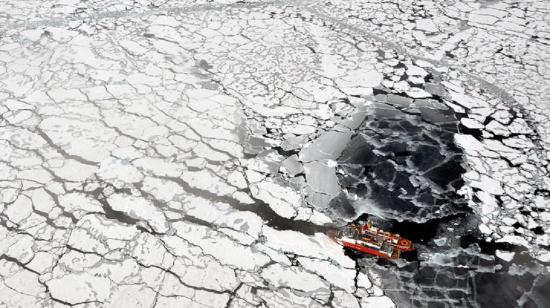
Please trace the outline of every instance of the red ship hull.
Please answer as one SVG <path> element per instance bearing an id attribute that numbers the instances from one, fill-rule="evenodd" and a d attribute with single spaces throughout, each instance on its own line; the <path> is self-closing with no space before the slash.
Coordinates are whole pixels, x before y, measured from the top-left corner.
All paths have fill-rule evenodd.
<path id="1" fill-rule="evenodd" d="M 334 230 L 328 234 L 336 243 L 348 249 L 361 253 L 375 256 L 386 259 L 395 259 L 399 258 L 402 252 L 415 250 L 411 241 L 396 234 L 389 233 L 374 227 L 370 223 L 364 226 L 350 225 L 341 230 Z"/>
<path id="2" fill-rule="evenodd" d="M 352 250 L 366 254 L 369 254 L 377 256 L 381 258 L 387 259 L 391 259 L 391 257 L 386 254 L 382 253 L 378 250 L 372 249 L 368 247 L 362 245 L 354 244 L 346 242 L 339 243 L 339 244 L 346 248 L 348 248 Z"/>

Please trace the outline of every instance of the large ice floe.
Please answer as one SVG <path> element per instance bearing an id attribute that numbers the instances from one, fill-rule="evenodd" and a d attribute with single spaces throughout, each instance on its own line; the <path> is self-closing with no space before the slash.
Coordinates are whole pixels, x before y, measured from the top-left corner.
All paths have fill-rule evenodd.
<path id="1" fill-rule="evenodd" d="M 545 1 L 314 1 L 66 0 L 26 1 L 6 0 L 0 12 L 0 307 L 550 307 L 550 150 L 549 15 Z M 367 218 L 414 241 L 417 251 L 388 262 L 347 252 L 326 236 L 326 230 Z"/>

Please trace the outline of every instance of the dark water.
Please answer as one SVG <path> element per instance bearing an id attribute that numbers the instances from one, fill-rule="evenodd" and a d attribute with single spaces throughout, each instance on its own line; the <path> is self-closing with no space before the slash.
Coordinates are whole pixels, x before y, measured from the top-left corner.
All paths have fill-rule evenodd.
<path id="1" fill-rule="evenodd" d="M 375 98 L 376 102 L 372 108 L 372 114 L 367 117 L 338 160 L 339 184 L 348 191 L 332 201 L 331 207 L 344 217 L 356 217 L 366 211 L 387 219 L 424 222 L 435 218 L 439 218 L 465 211 L 465 202 L 456 192 L 463 184 L 461 176 L 464 173 L 461 150 L 454 145 L 453 137 L 458 131 L 458 121 L 453 111 L 448 109 L 445 104 L 434 99 L 413 100 L 408 97 L 385 93 L 379 90 Z"/>
<path id="2" fill-rule="evenodd" d="M 486 243 L 478 232 L 478 219 L 457 191 L 464 184 L 461 177 L 465 171 L 462 165 L 462 152 L 454 143 L 453 137 L 454 133 L 476 133 L 462 130 L 459 124 L 460 114 L 456 114 L 439 99 L 419 100 L 391 94 L 383 90 L 377 90 L 372 113 L 367 117 L 338 160 L 338 175 L 341 186 L 346 190 L 331 202 L 332 210 L 341 217 L 354 218 L 356 222 L 369 219 L 382 228 L 397 233 L 412 240 L 417 248 L 415 252 L 405 254 L 403 259 L 395 261 L 385 261 L 348 252 L 365 270 L 375 273 L 380 277 L 386 293 L 400 307 L 550 307 L 550 276 L 542 264 L 531 258 L 524 249 L 508 244 Z M 496 249 L 516 253 L 510 263 L 495 257 Z"/>

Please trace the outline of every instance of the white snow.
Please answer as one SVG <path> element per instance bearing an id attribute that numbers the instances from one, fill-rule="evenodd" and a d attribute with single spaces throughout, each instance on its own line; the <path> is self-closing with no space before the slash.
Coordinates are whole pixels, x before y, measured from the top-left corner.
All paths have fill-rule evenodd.
<path id="1" fill-rule="evenodd" d="M 430 19 L 420 19 L 415 21 L 417 30 L 418 29 L 427 32 L 437 32 L 438 30 L 434 22 Z"/>
<path id="2" fill-rule="evenodd" d="M 88 301 L 104 301 L 108 298 L 110 291 L 110 282 L 108 278 L 104 277 L 98 277 L 85 272 L 81 273 L 67 274 L 58 278 L 55 278 L 46 282 L 50 292 L 53 297 L 71 304 L 76 304 Z"/>
<path id="3" fill-rule="evenodd" d="M 363 298 L 361 302 L 362 307 L 369 307 L 392 308 L 396 307 L 394 303 L 387 297 L 383 296 L 378 296 L 380 297 L 373 297 Z"/>
<path id="4" fill-rule="evenodd" d="M 280 285 L 284 287 L 288 287 L 306 292 L 311 292 L 311 294 L 320 293 L 329 293 L 328 286 L 317 279 L 317 276 L 295 267 L 295 268 L 284 267 L 279 264 L 273 264 L 262 271 L 262 275 L 269 283 L 276 285 Z"/>

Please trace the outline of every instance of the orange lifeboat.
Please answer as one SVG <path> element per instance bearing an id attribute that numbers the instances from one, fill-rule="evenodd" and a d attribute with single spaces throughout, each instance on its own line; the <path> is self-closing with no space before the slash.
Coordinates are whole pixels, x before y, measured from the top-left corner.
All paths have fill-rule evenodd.
<path id="1" fill-rule="evenodd" d="M 399 235 L 384 231 L 376 227 L 369 221 L 366 225 L 359 225 L 351 224 L 339 230 L 333 230 L 329 231 L 328 236 L 341 246 L 361 253 L 373 255 L 385 259 L 395 259 L 399 258 L 402 252 L 411 251 L 415 250 L 412 241 Z"/>

